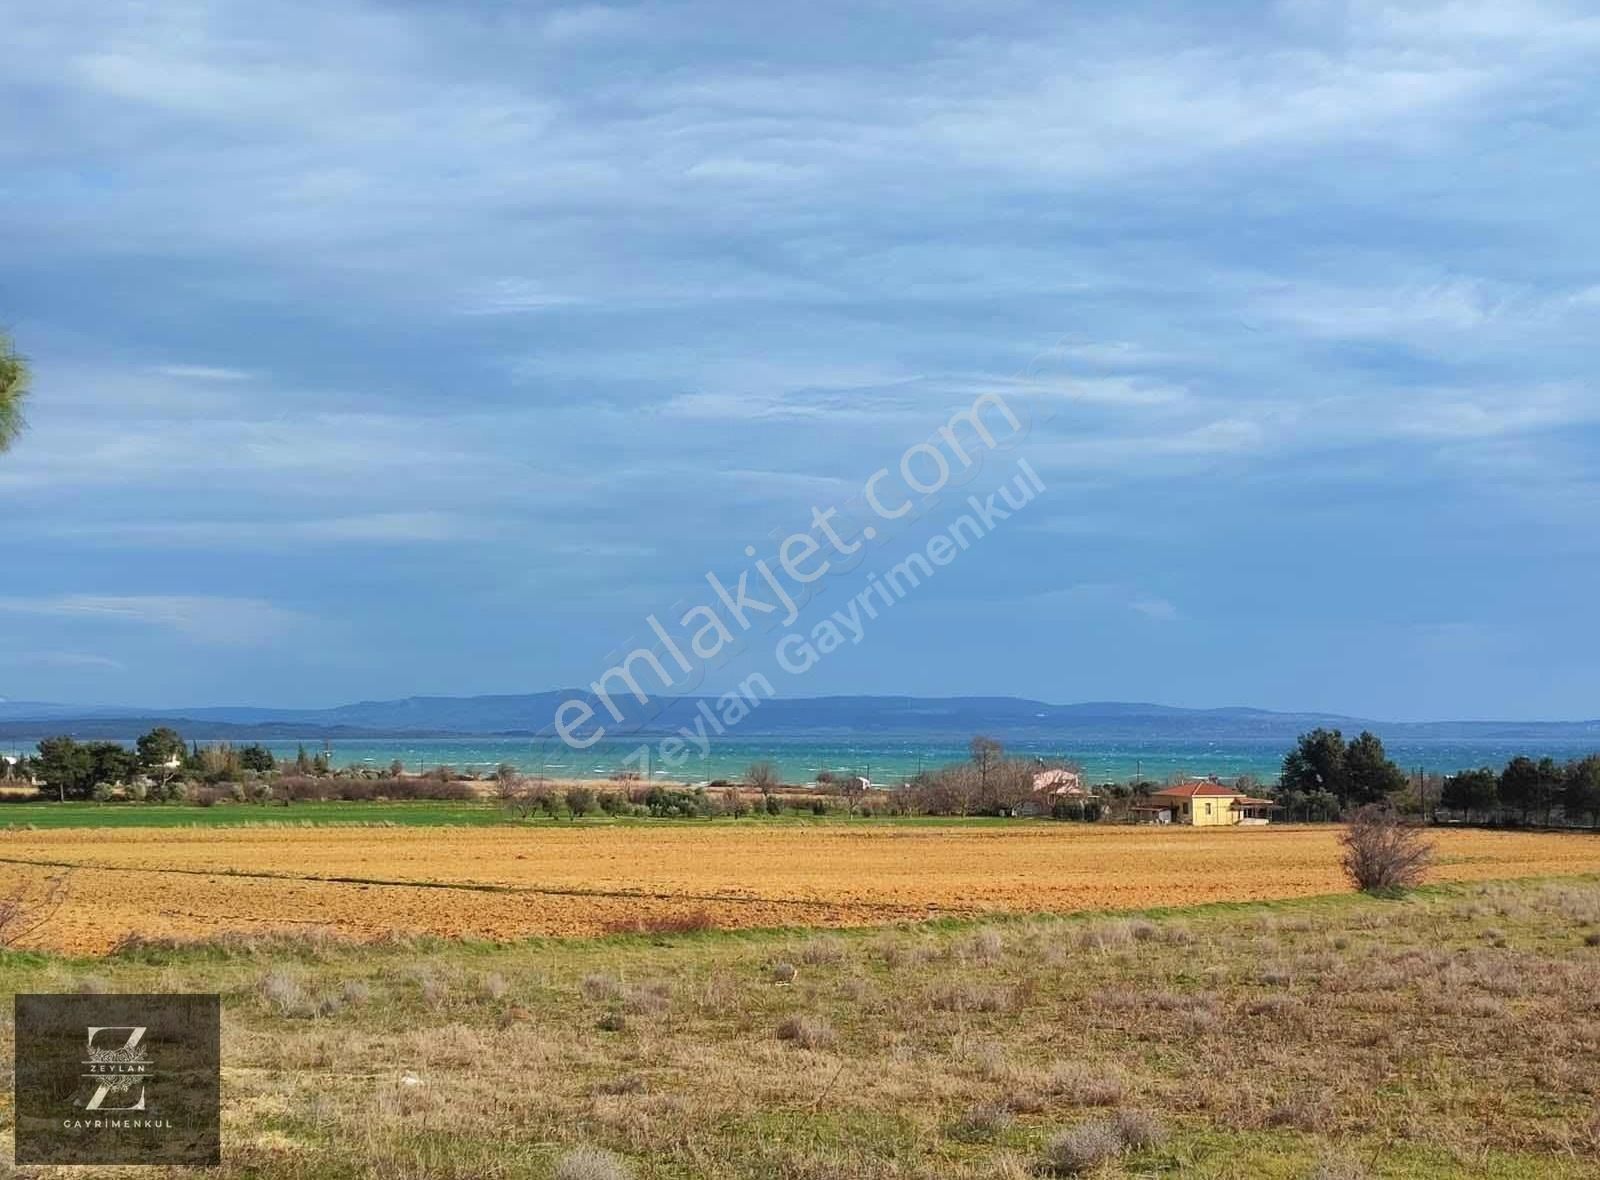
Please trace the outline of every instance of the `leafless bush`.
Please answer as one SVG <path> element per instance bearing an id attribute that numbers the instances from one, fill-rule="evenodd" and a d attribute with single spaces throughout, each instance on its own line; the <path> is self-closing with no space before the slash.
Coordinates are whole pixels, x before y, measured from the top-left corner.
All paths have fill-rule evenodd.
<path id="1" fill-rule="evenodd" d="M 624 994 L 624 988 L 620 981 L 612 975 L 597 973 L 585 976 L 580 983 L 580 990 L 585 997 L 592 1001 L 606 1001 L 618 999 Z"/>
<path id="2" fill-rule="evenodd" d="M 831 1046 L 837 1037 L 833 1029 L 823 1018 L 810 1015 L 796 1015 L 788 1018 L 781 1023 L 777 1031 L 778 1038 L 792 1043 L 803 1049 L 819 1049 Z"/>
<path id="3" fill-rule="evenodd" d="M 1143 1150 L 1160 1145 L 1166 1141 L 1167 1130 L 1156 1117 L 1142 1110 L 1127 1109 L 1119 1111 L 1114 1117 L 1114 1125 L 1126 1148 L 1132 1150 Z"/>
<path id="4" fill-rule="evenodd" d="M 1317 1163 L 1308 1180 L 1368 1180 L 1371 1173 L 1358 1161 L 1346 1156 L 1324 1155 Z"/>
<path id="5" fill-rule="evenodd" d="M 838 964 L 846 958 L 846 950 L 843 941 L 834 936 L 821 936 L 810 940 L 800 948 L 799 956 L 804 963 L 815 966 Z"/>
<path id="6" fill-rule="evenodd" d="M 1121 1079 L 1105 1070 L 1074 1062 L 1063 1062 L 1052 1068 L 1046 1080 L 1046 1087 L 1051 1094 L 1078 1106 L 1115 1106 L 1122 1100 L 1124 1089 Z"/>
<path id="7" fill-rule="evenodd" d="M 265 974 L 258 982 L 257 991 L 263 1001 L 280 1015 L 291 1016 L 302 1014 L 308 1008 L 308 1001 L 301 983 L 297 977 L 280 969 L 273 969 Z"/>
<path id="8" fill-rule="evenodd" d="M 568 1152 L 559 1159 L 552 1175 L 554 1180 L 632 1180 L 632 1171 L 616 1156 L 603 1150 L 589 1147 L 581 1147 Z"/>
<path id="9" fill-rule="evenodd" d="M 982 1103 L 968 1111 L 950 1130 L 951 1137 L 963 1142 L 985 1142 L 997 1137 L 1009 1128 L 1014 1120 L 1013 1112 L 1003 1103 Z"/>
<path id="10" fill-rule="evenodd" d="M 991 964 L 1000 959 L 1003 954 L 1005 946 L 1004 936 L 996 929 L 986 927 L 974 932 L 959 948 L 958 953 L 964 958 L 980 963 Z"/>
<path id="11" fill-rule="evenodd" d="M 751 764 L 746 770 L 744 779 L 747 786 L 764 794 L 780 787 L 782 783 L 776 767 L 771 762 L 761 761 Z"/>
<path id="12" fill-rule="evenodd" d="M 964 981 L 956 981 L 934 987 L 927 995 L 927 1004 L 936 1010 L 963 1013 L 982 1012 L 989 1013 L 1007 1011 L 1013 1006 L 1013 994 L 1005 989 L 979 985 Z"/>
<path id="13" fill-rule="evenodd" d="M 1101 1164 L 1120 1155 L 1123 1148 L 1123 1140 L 1115 1126 L 1109 1122 L 1097 1120 L 1080 1124 L 1063 1132 L 1052 1139 L 1045 1149 L 1043 1167 L 1047 1173 L 1058 1176 L 1076 1176 L 1089 1172 Z"/>
<path id="14" fill-rule="evenodd" d="M 1341 839 L 1345 852 L 1343 867 L 1357 888 L 1367 893 L 1387 893 L 1417 886 L 1422 882 L 1433 857 L 1434 845 L 1421 828 L 1403 821 L 1390 809 L 1371 804 L 1356 811 Z"/>

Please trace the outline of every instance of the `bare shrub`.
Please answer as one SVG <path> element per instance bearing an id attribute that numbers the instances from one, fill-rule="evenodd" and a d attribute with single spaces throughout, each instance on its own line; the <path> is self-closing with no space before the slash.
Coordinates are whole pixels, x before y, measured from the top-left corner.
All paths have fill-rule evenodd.
<path id="1" fill-rule="evenodd" d="M 1261 984 L 1269 986 L 1287 986 L 1293 983 L 1293 973 L 1291 969 L 1285 966 L 1276 964 L 1261 968 L 1259 977 Z"/>
<path id="2" fill-rule="evenodd" d="M 1391 809 L 1369 804 L 1355 813 L 1340 840 L 1345 849 L 1343 867 L 1357 888 L 1368 893 L 1391 893 L 1420 885 L 1434 856 L 1434 844 L 1420 827 L 1404 822 Z"/>
<path id="3" fill-rule="evenodd" d="M 1055 1136 L 1046 1147 L 1042 1163 L 1043 1170 L 1055 1176 L 1075 1176 L 1084 1174 L 1121 1154 L 1124 1140 L 1111 1122 L 1097 1120 L 1079 1124 Z"/>
<path id="4" fill-rule="evenodd" d="M 1308 1133 L 1326 1131 L 1333 1122 L 1333 1112 L 1326 1096 L 1316 1092 L 1301 1092 L 1292 1095 L 1272 1108 L 1267 1114 L 1265 1122 L 1270 1126 L 1290 1128 Z"/>
<path id="5" fill-rule="evenodd" d="M 1124 1089 L 1121 1079 L 1105 1070 L 1077 1062 L 1064 1062 L 1053 1066 L 1046 1078 L 1046 1088 L 1050 1094 L 1077 1106 L 1115 1106 L 1122 1100 Z"/>
<path id="6" fill-rule="evenodd" d="M 626 997 L 625 1006 L 629 1012 L 638 1015 L 645 1015 L 663 1012 L 670 1007 L 672 991 L 669 982 L 658 980 L 654 980 L 639 985 L 629 990 Z"/>
<path id="7" fill-rule="evenodd" d="M 974 1073 L 987 1080 L 996 1080 L 1006 1077 L 1010 1072 L 1009 1064 L 1004 1046 L 993 1040 L 961 1038 L 954 1047 L 955 1054 L 964 1059 L 967 1067 Z"/>
<path id="8" fill-rule="evenodd" d="M 928 994 L 927 1001 L 932 1008 L 942 1011 L 967 1013 L 972 1012 L 992 1013 L 1006 1011 L 1012 1007 L 1013 994 L 1005 989 L 980 985 L 965 981 L 957 981 L 933 988 Z"/>
<path id="9" fill-rule="evenodd" d="M 448 1002 L 451 992 L 450 984 L 444 979 L 431 973 L 426 973 L 419 976 L 417 980 L 419 990 L 422 1000 L 431 1008 L 440 1008 Z"/>
<path id="10" fill-rule="evenodd" d="M 835 1042 L 836 1035 L 832 1027 L 822 1018 L 810 1015 L 796 1015 L 788 1018 L 779 1025 L 777 1035 L 779 1039 L 791 1042 L 801 1048 L 812 1050 L 830 1047 Z"/>
<path id="11" fill-rule="evenodd" d="M 831 936 L 812 938 L 801 947 L 799 956 L 804 963 L 811 965 L 831 965 L 841 963 L 846 958 L 846 950 L 842 940 Z"/>
<path id="12" fill-rule="evenodd" d="M 983 1103 L 974 1107 L 951 1127 L 950 1134 L 952 1138 L 965 1142 L 986 1142 L 994 1139 L 1006 1131 L 1014 1120 L 1014 1115 L 1006 1105 L 999 1103 Z"/>
<path id="13" fill-rule="evenodd" d="M 552 1174 L 553 1180 L 631 1180 L 633 1173 L 620 1158 L 607 1151 L 590 1147 L 581 1147 L 565 1153 L 558 1161 Z"/>
<path id="14" fill-rule="evenodd" d="M 1162 930 L 1153 922 L 1137 918 L 1129 923 L 1129 931 L 1132 938 L 1136 941 L 1148 941 L 1158 938 Z"/>
<path id="15" fill-rule="evenodd" d="M 257 985 L 257 992 L 263 1002 L 282 1016 L 294 1016 L 303 1015 L 311 1008 L 307 996 L 298 978 L 280 969 L 273 969 L 263 975 Z"/>
<path id="16" fill-rule="evenodd" d="M 745 772 L 744 781 L 750 788 L 766 793 L 777 789 L 782 786 L 781 778 L 775 765 L 770 762 L 760 761 L 750 765 Z"/>
<path id="17" fill-rule="evenodd" d="M 1248 1015 L 1278 1018 L 1286 1018 L 1299 1013 L 1304 1009 L 1302 1003 L 1294 997 L 1282 995 L 1272 995 L 1246 1003 L 1245 1011 Z"/>
<path id="18" fill-rule="evenodd" d="M 639 1074 L 632 1073 L 601 1081 L 596 1084 L 593 1091 L 596 1095 L 607 1096 L 627 1096 L 647 1093 L 649 1089 L 647 1078 Z"/>
<path id="19" fill-rule="evenodd" d="M 1004 937 L 998 930 L 987 927 L 974 932 L 961 948 L 961 953 L 964 958 L 983 964 L 993 964 L 1003 955 L 1005 944 Z"/>
<path id="20" fill-rule="evenodd" d="M 596 973 L 587 975 L 580 982 L 580 990 L 584 997 L 593 1001 L 607 1001 L 619 999 L 623 994 L 624 990 L 620 981 L 612 975 Z"/>
<path id="21" fill-rule="evenodd" d="M 1132 924 L 1124 919 L 1097 923 L 1074 932 L 1073 939 L 1074 945 L 1080 949 L 1099 951 L 1103 952 L 1128 947 L 1134 940 Z"/>
<path id="22" fill-rule="evenodd" d="M 1143 1150 L 1162 1145 L 1167 1139 L 1167 1130 L 1156 1117 L 1143 1110 L 1120 1110 L 1114 1117 L 1114 1125 L 1125 1147 L 1130 1150 Z"/>
<path id="23" fill-rule="evenodd" d="M 346 980 L 342 985 L 339 993 L 343 1002 L 355 1005 L 365 1004 L 371 998 L 371 990 L 368 984 L 360 980 Z"/>

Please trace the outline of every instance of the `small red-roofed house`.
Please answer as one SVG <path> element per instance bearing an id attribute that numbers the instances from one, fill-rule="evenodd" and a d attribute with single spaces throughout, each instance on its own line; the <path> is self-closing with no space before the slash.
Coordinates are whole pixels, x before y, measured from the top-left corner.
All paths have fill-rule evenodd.
<path id="1" fill-rule="evenodd" d="M 1184 824 L 1194 826 L 1223 826 L 1243 824 L 1257 825 L 1266 822 L 1265 813 L 1276 806 L 1270 800 L 1255 799 L 1213 780 L 1200 780 L 1167 787 L 1150 795 L 1146 801 L 1134 805 L 1131 810 L 1135 817 L 1144 822 Z"/>

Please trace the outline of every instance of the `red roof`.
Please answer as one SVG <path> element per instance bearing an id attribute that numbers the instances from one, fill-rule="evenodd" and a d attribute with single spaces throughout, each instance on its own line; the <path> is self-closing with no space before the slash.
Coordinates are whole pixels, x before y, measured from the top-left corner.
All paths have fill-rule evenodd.
<path id="1" fill-rule="evenodd" d="M 1170 787 L 1152 793 L 1151 798 L 1191 799 L 1197 797 L 1225 797 L 1232 798 L 1239 797 L 1242 793 L 1214 782 L 1199 782 Z"/>

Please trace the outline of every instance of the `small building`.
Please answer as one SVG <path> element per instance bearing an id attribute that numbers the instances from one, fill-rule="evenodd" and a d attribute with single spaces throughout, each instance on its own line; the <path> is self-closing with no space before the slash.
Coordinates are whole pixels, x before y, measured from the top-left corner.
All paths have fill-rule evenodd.
<path id="1" fill-rule="evenodd" d="M 1139 822 L 1163 824 L 1170 823 L 1197 826 L 1261 825 L 1268 822 L 1267 812 L 1278 806 L 1269 800 L 1255 799 L 1213 780 L 1204 780 L 1168 787 L 1151 794 L 1147 801 L 1133 805 L 1129 810 Z"/>

